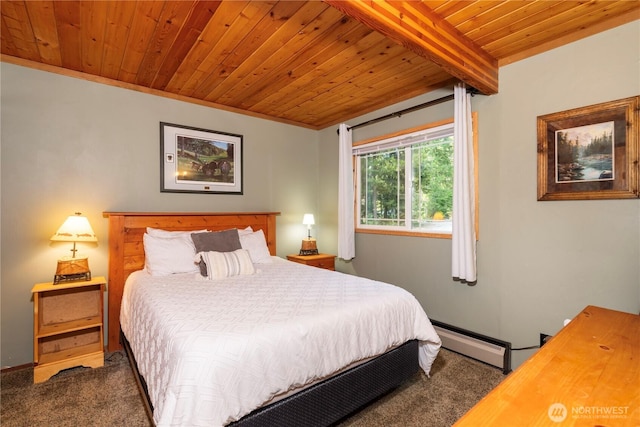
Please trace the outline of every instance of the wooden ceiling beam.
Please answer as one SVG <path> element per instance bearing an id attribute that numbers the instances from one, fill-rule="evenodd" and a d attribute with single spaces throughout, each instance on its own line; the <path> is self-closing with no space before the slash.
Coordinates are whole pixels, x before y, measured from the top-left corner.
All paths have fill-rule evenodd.
<path id="1" fill-rule="evenodd" d="M 435 63 L 448 73 L 487 95 L 498 93 L 498 61 L 428 7 L 420 2 L 367 0 L 357 1 L 325 0 L 323 1 L 350 17 L 359 21 L 415 53 Z"/>

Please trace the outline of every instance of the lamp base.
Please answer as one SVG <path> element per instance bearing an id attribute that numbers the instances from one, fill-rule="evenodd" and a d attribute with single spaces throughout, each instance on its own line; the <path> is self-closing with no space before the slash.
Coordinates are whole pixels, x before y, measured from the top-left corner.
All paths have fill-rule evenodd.
<path id="1" fill-rule="evenodd" d="M 88 258 L 84 257 L 85 258 L 63 258 L 58 261 L 56 272 L 54 276 L 53 284 L 67 283 L 69 282 L 86 281 L 91 280 L 91 273 L 88 266 Z"/>
<path id="2" fill-rule="evenodd" d="M 302 240 L 302 246 L 299 255 L 303 256 L 312 255 L 318 255 L 318 250 L 316 244 L 316 240 L 311 238 L 306 239 Z"/>

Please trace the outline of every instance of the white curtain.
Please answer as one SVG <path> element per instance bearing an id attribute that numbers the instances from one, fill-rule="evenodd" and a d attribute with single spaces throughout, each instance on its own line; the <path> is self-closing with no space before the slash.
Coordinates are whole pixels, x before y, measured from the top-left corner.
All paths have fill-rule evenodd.
<path id="1" fill-rule="evenodd" d="M 345 260 L 349 260 L 355 257 L 354 204 L 353 166 L 352 159 L 352 132 L 348 129 L 346 124 L 340 124 L 339 129 L 339 190 L 338 213 L 338 257 Z"/>
<path id="2" fill-rule="evenodd" d="M 461 83 L 456 85 L 454 89 L 454 175 L 453 198 L 452 237 L 452 278 L 468 283 L 477 281 L 475 218 L 474 160 L 471 109 L 471 96 L 467 94 L 465 85 Z"/>

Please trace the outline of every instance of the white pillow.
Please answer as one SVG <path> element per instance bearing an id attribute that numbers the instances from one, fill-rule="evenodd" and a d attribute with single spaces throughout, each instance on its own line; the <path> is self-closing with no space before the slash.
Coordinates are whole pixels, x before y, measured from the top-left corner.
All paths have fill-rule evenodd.
<path id="1" fill-rule="evenodd" d="M 244 234 L 244 235 L 253 233 L 253 230 L 251 226 L 249 226 L 244 229 L 238 229 L 239 236 Z"/>
<path id="2" fill-rule="evenodd" d="M 202 252 L 197 253 L 194 261 L 199 262 L 201 259 L 206 265 L 207 274 L 206 279 L 211 280 L 241 275 L 253 275 L 255 271 L 251 258 L 248 251 L 243 249 L 239 249 L 231 252 L 218 252 L 214 251 Z"/>
<path id="3" fill-rule="evenodd" d="M 190 234 L 182 235 L 176 235 L 173 237 L 158 237 L 145 233 L 143 236 L 143 242 L 145 254 L 145 267 L 149 274 L 153 276 L 165 276 L 173 274 L 186 273 L 199 273 L 198 265 L 194 263 L 195 247 Z"/>
<path id="4" fill-rule="evenodd" d="M 208 230 L 204 230 L 182 231 L 172 231 L 147 227 L 146 230 L 149 235 L 156 237 L 170 237 L 189 236 L 193 233 L 197 233 L 208 232 Z"/>
<path id="5" fill-rule="evenodd" d="M 254 264 L 262 264 L 271 263 L 272 261 L 271 255 L 267 246 L 263 230 L 262 229 L 255 232 L 249 233 L 241 233 L 239 236 L 242 249 L 248 250 Z"/>

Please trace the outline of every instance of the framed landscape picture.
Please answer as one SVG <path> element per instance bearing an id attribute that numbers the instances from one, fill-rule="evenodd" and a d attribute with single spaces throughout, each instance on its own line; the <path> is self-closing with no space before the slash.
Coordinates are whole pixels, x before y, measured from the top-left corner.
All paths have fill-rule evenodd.
<path id="1" fill-rule="evenodd" d="M 638 118 L 640 103 L 640 97 L 633 97 L 537 117 L 538 185 L 538 200 L 565 200 L 639 198 L 640 181 Z"/>
<path id="2" fill-rule="evenodd" d="M 242 147 L 243 137 L 240 135 L 160 122 L 161 168 L 161 192 L 215 193 L 242 194 Z"/>

